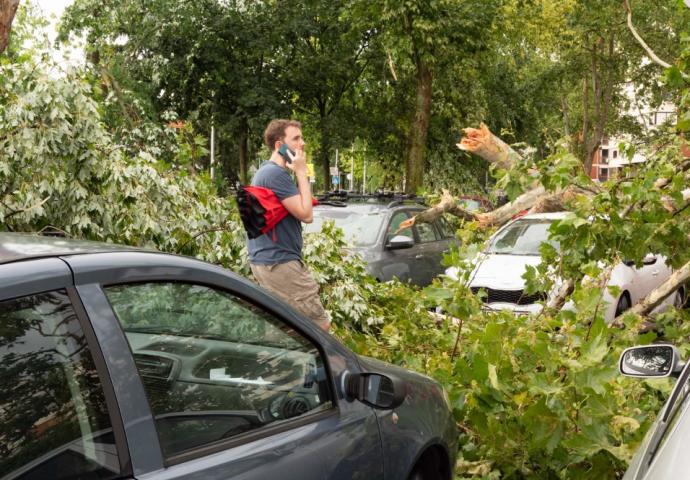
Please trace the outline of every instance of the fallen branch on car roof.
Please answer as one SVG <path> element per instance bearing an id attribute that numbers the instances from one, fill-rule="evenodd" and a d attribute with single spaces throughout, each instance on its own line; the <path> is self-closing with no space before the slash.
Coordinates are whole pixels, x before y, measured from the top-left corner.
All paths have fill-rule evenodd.
<path id="1" fill-rule="evenodd" d="M 397 234 L 415 225 L 425 223 L 430 224 L 435 222 L 441 216 L 445 213 L 449 213 L 468 221 L 475 221 L 479 218 L 476 214 L 467 211 L 458 206 L 455 199 L 448 190 L 443 189 L 443 194 L 439 203 L 412 218 L 401 223 L 399 228 L 395 233 Z"/>
<path id="2" fill-rule="evenodd" d="M 592 184 L 586 187 L 571 185 L 562 190 L 548 191 L 542 186 L 534 184 L 532 189 L 522 194 L 513 201 L 491 212 L 483 214 L 473 214 L 455 206 L 453 197 L 442 197 L 441 202 L 402 224 L 400 231 L 420 223 L 434 223 L 442 213 L 448 213 L 467 220 L 477 220 L 481 228 L 499 227 L 507 223 L 516 215 L 526 210 L 530 213 L 546 213 L 566 210 L 565 204 L 568 199 L 580 196 L 594 196 L 601 192 L 598 186 Z M 485 124 L 481 124 L 479 129 L 469 128 L 465 129 L 467 136 L 457 145 L 461 150 L 474 153 L 491 163 L 505 169 L 510 167 L 523 158 L 509 146 L 492 133 Z M 663 189 L 670 185 L 674 176 L 690 169 L 690 159 L 679 164 L 674 170 L 674 175 L 669 178 L 659 178 L 654 185 L 655 189 Z M 684 206 L 675 206 L 669 196 L 666 200 L 668 210 L 673 213 Z M 684 193 L 684 200 L 690 199 L 690 189 Z"/>

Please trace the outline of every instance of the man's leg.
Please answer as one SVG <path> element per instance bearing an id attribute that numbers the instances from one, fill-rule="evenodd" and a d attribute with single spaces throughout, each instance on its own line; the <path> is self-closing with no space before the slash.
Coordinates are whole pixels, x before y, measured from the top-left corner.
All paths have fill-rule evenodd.
<path id="1" fill-rule="evenodd" d="M 294 260 L 289 262 L 276 264 L 271 266 L 251 265 L 252 272 L 260 285 L 265 288 L 303 313 L 328 332 L 330 325 L 330 321 L 318 295 L 319 288 L 305 264 L 301 261 Z"/>

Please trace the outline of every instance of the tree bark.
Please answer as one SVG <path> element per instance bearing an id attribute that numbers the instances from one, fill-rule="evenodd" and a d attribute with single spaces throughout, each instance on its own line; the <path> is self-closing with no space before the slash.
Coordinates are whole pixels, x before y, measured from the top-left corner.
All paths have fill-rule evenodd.
<path id="1" fill-rule="evenodd" d="M 322 172 L 323 186 L 323 191 L 330 191 L 330 161 L 329 154 L 328 150 L 322 150 L 320 153 L 320 157 L 319 161 L 321 168 Z"/>
<path id="2" fill-rule="evenodd" d="M 574 279 L 569 279 L 559 290 L 556 296 L 551 300 L 547 306 L 548 309 L 553 310 L 559 311 L 563 306 L 568 296 L 574 291 L 575 281 Z"/>
<path id="3" fill-rule="evenodd" d="M 624 0 L 624 4 L 627 16 L 627 23 L 630 30 L 634 37 L 645 51 L 650 59 L 662 67 L 666 69 L 673 67 L 668 63 L 660 59 L 650 47 L 646 43 L 640 36 L 634 27 L 632 21 L 632 13 L 629 5 L 627 0 Z M 687 81 L 690 81 L 690 76 L 681 71 L 680 72 L 681 76 Z"/>
<path id="4" fill-rule="evenodd" d="M 247 164 L 247 153 L 248 131 L 248 124 L 247 120 L 244 116 L 241 121 L 240 130 L 239 158 L 240 168 L 240 182 L 244 185 L 248 185 Z"/>
<path id="5" fill-rule="evenodd" d="M 418 77 L 418 83 L 416 93 L 416 106 L 415 117 L 410 134 L 408 155 L 406 171 L 406 179 L 405 192 L 414 194 L 423 184 L 423 178 L 425 166 L 425 148 L 430 119 L 433 76 L 431 70 L 424 60 L 419 59 L 417 63 Z"/>
<path id="6" fill-rule="evenodd" d="M 461 208 L 457 204 L 454 198 L 449 191 L 444 189 L 440 202 L 436 205 L 406 221 L 402 222 L 399 229 L 395 233 L 397 234 L 419 223 L 423 223 L 432 224 L 445 213 L 449 213 L 469 221 L 476 221 L 478 216 Z"/>
<path id="7" fill-rule="evenodd" d="M 565 135 L 568 142 L 572 141 L 571 140 L 570 127 L 568 111 L 568 108 L 565 96 L 562 92 L 560 96 L 564 121 Z"/>
<path id="8" fill-rule="evenodd" d="M 466 135 L 457 146 L 459 149 L 473 153 L 481 157 L 490 163 L 495 164 L 500 168 L 505 170 L 510 168 L 514 165 L 516 161 L 521 159 L 520 155 L 515 152 L 510 146 L 494 135 L 491 132 L 485 124 L 481 122 L 480 129 L 468 128 L 464 130 Z"/>
<path id="9" fill-rule="evenodd" d="M 11 32 L 11 28 L 20 0 L 0 0 L 0 55 L 6 49 L 9 43 L 9 37 Z"/>
<path id="10" fill-rule="evenodd" d="M 602 81 L 598 74 L 597 63 L 597 49 L 603 53 L 604 47 L 604 40 L 601 36 L 599 40 L 599 45 L 595 42 L 592 49 L 592 87 L 594 106 L 594 119 L 595 123 L 592 138 L 589 142 L 584 142 L 585 148 L 585 160 L 583 165 L 585 174 L 589 175 L 592 167 L 594 158 L 601 144 L 604 134 L 612 92 L 613 82 L 614 56 L 614 35 L 612 31 L 609 40 L 608 57 L 609 63 L 606 82 L 603 86 Z"/>

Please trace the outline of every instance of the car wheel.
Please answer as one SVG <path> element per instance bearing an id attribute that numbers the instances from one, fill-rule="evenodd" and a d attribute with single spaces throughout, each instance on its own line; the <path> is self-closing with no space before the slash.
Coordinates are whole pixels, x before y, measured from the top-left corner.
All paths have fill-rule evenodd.
<path id="1" fill-rule="evenodd" d="M 626 311 L 631 307 L 631 302 L 629 297 L 627 293 L 625 292 L 624 292 L 619 299 L 616 309 L 615 317 L 619 316 Z"/>
<path id="2" fill-rule="evenodd" d="M 425 470 L 419 465 L 417 465 L 412 471 L 409 476 L 407 480 L 427 480 L 427 478 L 425 474 Z"/>

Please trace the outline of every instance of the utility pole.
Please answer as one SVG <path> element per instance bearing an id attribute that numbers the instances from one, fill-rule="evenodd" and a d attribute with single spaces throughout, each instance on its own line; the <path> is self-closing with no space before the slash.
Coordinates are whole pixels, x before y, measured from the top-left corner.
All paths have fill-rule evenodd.
<path id="1" fill-rule="evenodd" d="M 364 162 L 363 181 L 363 189 L 362 193 L 365 194 L 366 194 L 366 146 L 365 144 L 364 151 Z"/>
<path id="2" fill-rule="evenodd" d="M 211 130 L 210 151 L 210 176 L 212 181 L 214 178 L 214 158 L 215 152 L 214 145 L 215 143 L 214 126 L 212 123 Z M 213 118 L 212 121 L 213 123 Z"/>
<path id="3" fill-rule="evenodd" d="M 351 151 L 351 167 L 350 176 L 351 174 L 350 181 L 350 190 L 354 192 L 354 143 L 353 143 Z"/>

